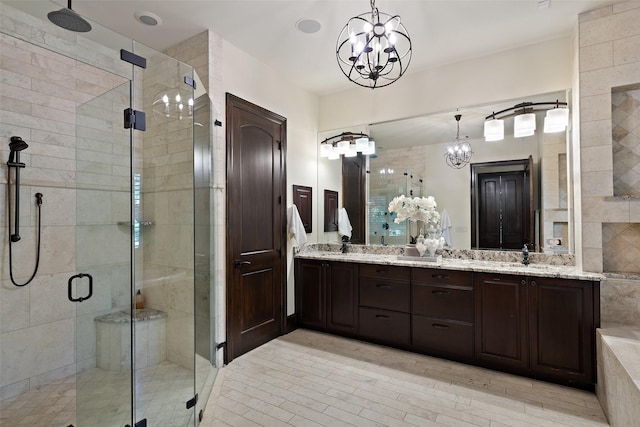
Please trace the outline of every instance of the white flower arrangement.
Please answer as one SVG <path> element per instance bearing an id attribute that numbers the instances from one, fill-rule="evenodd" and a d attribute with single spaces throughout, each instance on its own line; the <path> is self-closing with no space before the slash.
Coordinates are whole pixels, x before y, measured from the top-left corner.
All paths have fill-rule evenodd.
<path id="1" fill-rule="evenodd" d="M 395 212 L 397 215 L 393 222 L 398 224 L 408 219 L 415 222 L 421 221 L 428 225 L 438 225 L 440 221 L 440 213 L 436 210 L 437 204 L 433 196 L 423 197 L 409 197 L 402 195 L 394 198 L 389 204 L 388 208 L 389 212 Z"/>

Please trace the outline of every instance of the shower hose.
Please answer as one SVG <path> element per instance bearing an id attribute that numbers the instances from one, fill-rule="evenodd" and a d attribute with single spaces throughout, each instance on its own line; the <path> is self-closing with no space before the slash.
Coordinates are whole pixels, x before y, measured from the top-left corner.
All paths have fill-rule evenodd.
<path id="1" fill-rule="evenodd" d="M 9 246 L 9 270 L 11 282 L 18 287 L 23 287 L 29 284 L 34 278 L 39 267 L 40 256 L 41 226 L 41 220 L 42 216 L 41 212 L 42 196 L 39 192 L 36 194 L 38 213 L 38 221 L 36 260 L 34 271 L 29 279 L 24 283 L 20 284 L 15 281 L 13 274 L 12 250 L 11 229 L 11 202 L 10 168 L 8 168 L 7 191 L 7 202 L 8 212 L 7 216 L 8 220 Z"/>

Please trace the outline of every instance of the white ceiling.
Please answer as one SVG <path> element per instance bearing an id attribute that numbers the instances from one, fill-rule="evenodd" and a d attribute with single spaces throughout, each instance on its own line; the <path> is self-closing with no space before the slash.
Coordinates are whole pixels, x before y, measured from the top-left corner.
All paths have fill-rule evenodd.
<path id="1" fill-rule="evenodd" d="M 237 47 L 279 70 L 287 77 L 310 91 L 321 94 L 352 88 L 353 86 L 340 71 L 335 59 L 335 48 L 338 35 L 350 17 L 370 11 L 369 1 L 365 0 L 162 0 L 75 0 L 72 7 L 81 15 L 156 49 L 162 50 L 209 28 Z M 550 0 L 550 8 L 538 8 L 538 0 L 508 0 L 496 1 L 474 0 L 377 0 L 376 5 L 381 12 L 400 16 L 412 39 L 413 55 L 407 74 L 433 67 L 570 34 L 575 27 L 579 13 L 618 2 L 614 0 Z M 300 18 L 313 18 L 323 25 L 318 33 L 306 34 L 297 30 L 295 24 Z M 149 11 L 163 19 L 162 25 L 154 27 L 146 26 L 136 20 L 134 12 Z M 44 2 L 23 0 L 10 3 L 26 10 Z M 67 1 L 55 0 L 58 5 L 66 7 Z"/>

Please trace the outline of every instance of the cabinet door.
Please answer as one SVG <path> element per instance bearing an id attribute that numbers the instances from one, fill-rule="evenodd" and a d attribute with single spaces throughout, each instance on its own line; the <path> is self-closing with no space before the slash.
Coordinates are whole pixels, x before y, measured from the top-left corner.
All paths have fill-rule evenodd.
<path id="1" fill-rule="evenodd" d="M 300 259 L 296 259 L 295 268 L 296 308 L 300 325 L 305 327 L 325 329 L 326 325 L 326 307 L 324 277 L 325 263 L 321 261 Z"/>
<path id="2" fill-rule="evenodd" d="M 565 380 L 569 383 L 592 384 L 594 379 L 594 338 L 595 332 L 593 314 L 593 283 L 589 281 L 543 278 L 529 278 L 530 303 L 531 367 L 534 373 Z"/>
<path id="3" fill-rule="evenodd" d="M 353 333 L 357 333 L 358 319 L 358 282 L 357 265 L 348 263 L 337 262 L 328 263 L 326 279 L 327 299 L 327 329 L 332 332 Z"/>
<path id="4" fill-rule="evenodd" d="M 527 281 L 524 276 L 504 275 L 484 273 L 480 273 L 475 276 L 474 285 L 475 313 L 475 343 L 477 359 L 497 368 L 515 371 L 524 371 L 528 369 L 528 348 L 527 323 L 528 318 L 527 307 Z"/>

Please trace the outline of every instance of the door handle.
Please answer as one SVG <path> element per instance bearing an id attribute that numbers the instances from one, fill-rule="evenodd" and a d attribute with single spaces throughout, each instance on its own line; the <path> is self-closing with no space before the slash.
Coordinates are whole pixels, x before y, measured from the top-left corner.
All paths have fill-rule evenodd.
<path id="1" fill-rule="evenodd" d="M 240 268 L 245 265 L 251 265 L 251 262 L 249 261 L 244 261 L 237 259 L 238 260 L 234 260 L 234 267 L 236 268 Z"/>
<path id="2" fill-rule="evenodd" d="M 434 290 L 433 289 L 432 294 L 437 295 L 445 295 L 450 293 L 448 291 L 438 290 Z"/>
<path id="3" fill-rule="evenodd" d="M 91 275 L 85 273 L 81 273 L 70 277 L 68 281 L 68 299 L 73 302 L 81 302 L 87 300 L 92 297 L 93 291 L 93 279 Z M 83 297 L 74 298 L 72 290 L 73 286 L 73 281 L 76 279 L 80 279 L 86 277 L 89 279 L 89 291 L 87 296 Z"/>

